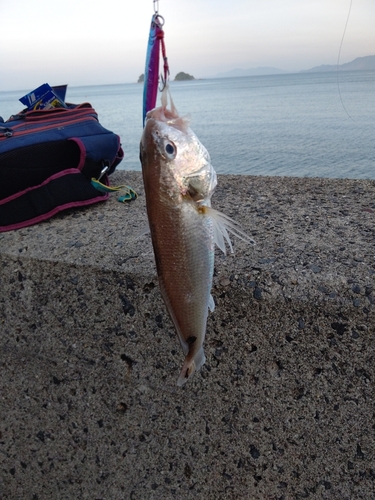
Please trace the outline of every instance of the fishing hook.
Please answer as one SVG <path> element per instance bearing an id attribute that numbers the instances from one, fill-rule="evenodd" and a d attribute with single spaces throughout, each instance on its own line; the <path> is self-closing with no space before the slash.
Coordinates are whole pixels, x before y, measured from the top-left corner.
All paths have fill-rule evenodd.
<path id="1" fill-rule="evenodd" d="M 169 69 L 168 59 L 166 55 L 166 51 L 164 39 L 164 30 L 163 32 L 164 18 L 159 14 L 155 13 L 152 19 L 152 23 L 158 27 L 159 31 L 156 36 L 160 40 L 161 48 L 162 55 L 164 63 L 163 67 L 164 71 L 164 75 L 160 74 L 161 85 L 158 86 L 160 92 L 162 92 L 166 87 L 170 72 Z"/>
<path id="2" fill-rule="evenodd" d="M 164 75 L 160 75 L 161 83 L 162 83 L 161 88 L 159 85 L 159 91 L 162 92 L 165 88 L 166 87 L 170 72 L 169 69 L 168 59 L 166 55 L 166 50 L 164 40 L 164 31 L 163 34 L 161 38 L 161 45 L 162 55 L 164 63 L 163 70 L 164 68 Z"/>
<path id="3" fill-rule="evenodd" d="M 159 91 L 162 92 L 166 88 L 167 84 L 167 78 L 166 78 L 161 74 L 160 73 L 160 78 L 161 84 L 159 86 Z M 168 74 L 169 76 L 169 72 L 168 70 Z"/>

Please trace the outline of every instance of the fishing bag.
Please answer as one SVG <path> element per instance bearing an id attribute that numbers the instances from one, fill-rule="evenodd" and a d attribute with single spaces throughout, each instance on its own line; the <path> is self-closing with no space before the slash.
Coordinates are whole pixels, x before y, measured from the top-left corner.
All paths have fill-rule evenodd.
<path id="1" fill-rule="evenodd" d="M 69 104 L 67 108 L 55 108 L 25 111 L 13 116 L 6 122 L 0 121 L 0 232 L 21 228 L 42 221 L 67 208 L 87 205 L 106 200 L 110 194 L 98 189 L 90 180 L 98 178 L 104 187 L 109 185 L 108 177 L 122 160 L 123 154 L 119 136 L 106 129 L 99 123 L 97 114 L 90 104 L 85 103 L 78 105 Z"/>

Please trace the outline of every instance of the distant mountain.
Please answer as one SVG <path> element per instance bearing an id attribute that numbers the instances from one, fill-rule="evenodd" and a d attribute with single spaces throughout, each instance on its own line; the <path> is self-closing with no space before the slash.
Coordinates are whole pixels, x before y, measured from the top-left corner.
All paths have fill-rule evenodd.
<path id="1" fill-rule="evenodd" d="M 287 73 L 287 72 L 277 68 L 271 67 L 256 67 L 258 68 L 247 69 L 247 70 L 238 68 L 225 72 L 218 73 L 215 77 L 218 78 L 238 77 L 245 76 L 259 76 L 263 75 L 282 74 Z"/>
<path id="2" fill-rule="evenodd" d="M 369 56 L 359 57 L 350 62 L 339 65 L 320 65 L 307 70 L 301 70 L 300 73 L 318 72 L 341 71 L 373 70 L 375 70 L 375 55 L 371 55 Z M 290 71 L 286 71 L 273 67 L 256 67 L 258 68 L 244 69 L 234 69 L 226 72 L 222 72 L 215 75 L 215 78 L 222 78 L 235 77 L 250 76 L 273 75 L 290 73 Z"/>
<path id="3" fill-rule="evenodd" d="M 375 55 L 369 55 L 371 56 L 359 57 L 348 63 L 342 64 L 338 66 L 336 65 L 323 65 L 314 67 L 308 70 L 301 70 L 300 72 L 306 73 L 307 72 L 316 72 L 341 71 L 347 71 L 370 70 L 375 70 Z"/>

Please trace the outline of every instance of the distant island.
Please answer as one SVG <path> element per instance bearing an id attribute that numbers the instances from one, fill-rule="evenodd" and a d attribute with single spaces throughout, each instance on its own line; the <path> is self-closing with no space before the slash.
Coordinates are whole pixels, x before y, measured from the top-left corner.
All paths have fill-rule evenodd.
<path id="1" fill-rule="evenodd" d="M 323 65 L 317 66 L 307 70 L 301 70 L 300 72 L 306 73 L 307 72 L 318 72 L 341 71 L 352 71 L 371 70 L 375 70 L 375 55 L 371 55 L 369 56 L 359 57 L 350 62 L 339 65 Z"/>
<path id="2" fill-rule="evenodd" d="M 193 80 L 195 79 L 194 76 L 191 75 L 187 73 L 183 72 L 179 72 L 175 77 L 175 81 L 184 81 Z"/>

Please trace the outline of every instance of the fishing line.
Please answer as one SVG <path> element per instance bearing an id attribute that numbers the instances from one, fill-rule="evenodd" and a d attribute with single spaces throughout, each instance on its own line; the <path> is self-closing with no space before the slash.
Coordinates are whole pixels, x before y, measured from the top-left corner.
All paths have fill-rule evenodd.
<path id="1" fill-rule="evenodd" d="M 349 118 L 354 122 L 356 122 L 355 121 L 349 113 L 346 108 L 343 101 L 340 88 L 339 75 L 339 65 L 343 43 L 345 37 L 348 24 L 351 12 L 353 0 L 350 0 L 350 4 L 348 13 L 340 45 L 339 50 L 338 56 L 336 73 L 337 79 L 337 83 L 338 91 L 340 99 L 342 106 L 346 113 Z"/>

